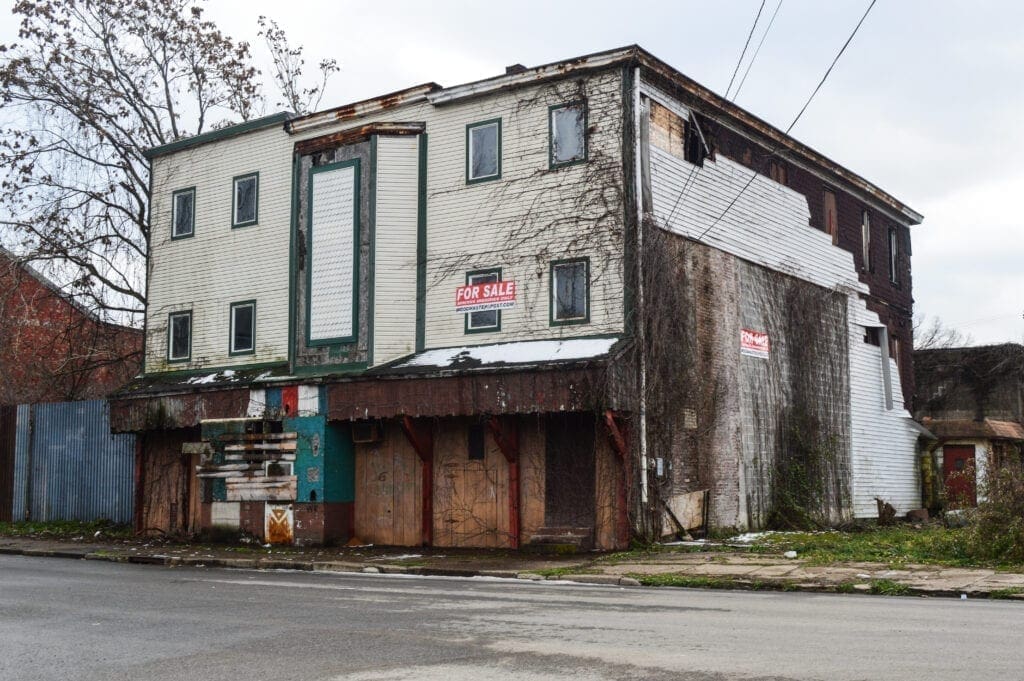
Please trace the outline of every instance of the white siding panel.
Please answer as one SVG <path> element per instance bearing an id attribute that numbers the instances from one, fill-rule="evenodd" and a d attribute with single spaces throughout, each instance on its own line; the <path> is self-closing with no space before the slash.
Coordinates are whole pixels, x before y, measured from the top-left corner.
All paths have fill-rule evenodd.
<path id="1" fill-rule="evenodd" d="M 376 224 L 374 242 L 374 364 L 381 364 L 413 352 L 415 348 L 416 316 L 416 272 L 419 169 L 419 138 L 380 136 L 377 143 Z"/>
<path id="2" fill-rule="evenodd" d="M 355 217 L 356 173 L 353 165 L 312 174 L 311 219 L 310 329 L 309 340 L 314 342 L 353 336 L 355 331 L 353 309 L 356 255 L 355 250 Z"/>
<path id="3" fill-rule="evenodd" d="M 698 167 L 653 147 L 649 150 L 654 214 L 661 228 L 695 239 L 743 259 L 826 288 L 847 293 L 849 317 L 852 499 L 855 517 L 876 517 L 876 496 L 894 505 L 900 513 L 920 506 L 916 450 L 917 432 L 902 402 L 898 371 L 892 359 L 893 410 L 886 410 L 880 348 L 864 343 L 865 327 L 883 327 L 877 315 L 868 310 L 859 295 L 869 291 L 858 279 L 852 254 L 831 244 L 831 236 L 810 226 L 806 197 L 758 173 L 751 178 L 753 171 L 720 155 Z M 645 84 L 643 92 L 680 113 L 682 106 Z"/>

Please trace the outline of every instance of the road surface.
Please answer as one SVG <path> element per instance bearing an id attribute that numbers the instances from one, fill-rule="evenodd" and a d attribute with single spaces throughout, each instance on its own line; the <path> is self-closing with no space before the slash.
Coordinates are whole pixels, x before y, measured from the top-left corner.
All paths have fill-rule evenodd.
<path id="1" fill-rule="evenodd" d="M 414 679 L 691 679 L 705 681 L 729 679 L 1018 679 L 1024 676 L 1024 602 L 606 587 L 496 580 L 153 567 L 60 559 L 0 556 L 0 679 L 24 681 L 39 679 L 353 680 Z"/>

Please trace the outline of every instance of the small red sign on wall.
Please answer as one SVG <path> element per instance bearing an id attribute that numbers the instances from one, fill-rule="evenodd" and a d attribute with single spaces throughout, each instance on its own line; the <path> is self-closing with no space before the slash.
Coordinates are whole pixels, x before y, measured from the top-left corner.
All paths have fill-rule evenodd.
<path id="1" fill-rule="evenodd" d="M 741 354 L 758 358 L 767 359 L 770 353 L 770 342 L 768 334 L 761 332 L 745 329 L 741 329 Z"/>
<path id="2" fill-rule="evenodd" d="M 457 287 L 456 291 L 455 308 L 457 312 L 464 313 L 503 309 L 514 307 L 516 299 L 517 290 L 515 281 L 488 282 Z"/>

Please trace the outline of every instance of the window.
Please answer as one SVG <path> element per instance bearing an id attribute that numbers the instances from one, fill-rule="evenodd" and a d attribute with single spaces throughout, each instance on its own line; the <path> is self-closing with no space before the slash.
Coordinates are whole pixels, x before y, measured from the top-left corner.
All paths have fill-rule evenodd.
<path id="1" fill-rule="evenodd" d="M 230 304 L 230 342 L 229 355 L 253 354 L 255 349 L 255 312 L 256 304 L 254 300 Z"/>
<path id="2" fill-rule="evenodd" d="M 862 271 L 867 272 L 872 271 L 871 254 L 871 225 L 870 214 L 866 210 L 862 212 Z"/>
<path id="3" fill-rule="evenodd" d="M 195 211 L 195 187 L 173 192 L 172 197 L 172 239 L 191 237 L 194 233 Z"/>
<path id="4" fill-rule="evenodd" d="M 584 102 L 575 102 L 549 107 L 549 167 L 554 168 L 585 161 L 587 157 L 586 132 L 587 120 L 587 110 Z"/>
<path id="5" fill-rule="evenodd" d="M 183 311 L 169 314 L 168 333 L 168 361 L 186 361 L 190 359 L 191 349 L 191 333 L 192 311 Z"/>
<path id="6" fill-rule="evenodd" d="M 838 243 L 838 219 L 835 193 L 831 190 L 825 189 L 823 195 L 824 230 L 832 236 L 832 241 L 834 245 Z"/>
<path id="7" fill-rule="evenodd" d="M 899 274 L 898 270 L 899 260 L 899 251 L 898 232 L 895 227 L 891 227 L 888 232 L 889 242 L 889 278 L 891 283 L 899 285 Z"/>
<path id="8" fill-rule="evenodd" d="M 486 452 L 485 449 L 485 430 L 483 424 L 471 424 L 468 429 L 468 460 L 484 460 Z"/>
<path id="9" fill-rule="evenodd" d="M 473 183 L 498 179 L 501 174 L 501 119 L 496 119 L 467 125 L 467 183 Z"/>
<path id="10" fill-rule="evenodd" d="M 232 227 L 238 227 L 256 224 L 258 219 L 258 189 L 259 179 L 258 172 L 233 178 L 233 200 Z"/>
<path id="11" fill-rule="evenodd" d="M 702 167 L 704 158 L 709 154 L 698 128 L 697 117 L 691 112 L 689 120 L 655 101 L 650 100 L 649 132 L 651 145 L 688 162 Z"/>
<path id="12" fill-rule="evenodd" d="M 551 263 L 551 282 L 550 321 L 552 325 L 589 323 L 589 258 L 563 261 L 556 261 Z"/>
<path id="13" fill-rule="evenodd" d="M 490 331 L 500 331 L 501 325 L 501 310 L 485 310 L 487 311 L 472 312 L 465 314 L 465 333 L 476 333 Z M 488 270 L 483 270 L 467 273 L 466 280 L 467 285 L 501 282 L 501 272 L 500 268 Z"/>

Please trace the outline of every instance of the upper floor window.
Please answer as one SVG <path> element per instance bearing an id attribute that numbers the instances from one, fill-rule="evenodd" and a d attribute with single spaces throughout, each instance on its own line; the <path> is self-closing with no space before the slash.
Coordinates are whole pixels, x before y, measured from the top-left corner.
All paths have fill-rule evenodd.
<path id="1" fill-rule="evenodd" d="M 255 347 L 255 315 L 256 301 L 246 301 L 230 304 L 230 343 L 229 354 L 233 355 L 250 354 L 254 353 Z"/>
<path id="2" fill-rule="evenodd" d="M 232 226 L 236 227 L 256 224 L 258 219 L 258 192 L 259 176 L 257 172 L 233 178 L 233 203 Z"/>
<path id="3" fill-rule="evenodd" d="M 871 254 L 871 223 L 870 214 L 866 210 L 862 212 L 862 271 L 867 272 L 872 271 Z"/>
<path id="4" fill-rule="evenodd" d="M 168 361 L 186 361 L 190 359 L 191 349 L 192 321 L 192 311 L 171 312 L 168 319 Z"/>
<path id="5" fill-rule="evenodd" d="M 467 159 L 466 163 L 467 183 L 471 183 L 499 179 L 501 174 L 501 118 L 467 125 Z"/>
<path id="6" fill-rule="evenodd" d="M 485 310 L 476 312 L 470 312 L 465 315 L 465 333 L 473 333 L 489 331 L 500 331 L 501 325 L 501 310 Z M 472 285 L 501 282 L 501 272 L 499 268 L 484 270 L 466 273 L 466 285 Z"/>
<path id="7" fill-rule="evenodd" d="M 580 258 L 571 260 L 555 261 L 551 263 L 550 321 L 552 325 L 589 323 L 589 258 Z"/>
<path id="8" fill-rule="evenodd" d="M 830 234 L 834 245 L 838 243 L 838 217 L 836 199 L 836 195 L 834 191 L 827 189 L 823 193 L 823 204 L 824 226 L 825 231 Z"/>
<path id="9" fill-rule="evenodd" d="M 172 195 L 172 228 L 171 239 L 189 237 L 194 234 L 195 212 L 195 187 L 175 191 Z"/>
<path id="10" fill-rule="evenodd" d="M 553 168 L 585 161 L 587 157 L 586 130 L 587 120 L 587 110 L 584 102 L 574 102 L 549 107 L 549 167 Z"/>
<path id="11" fill-rule="evenodd" d="M 898 269 L 899 261 L 899 246 L 898 231 L 896 227 L 891 227 L 888 232 L 889 246 L 889 278 L 891 283 L 895 284 L 899 284 L 899 273 Z"/>

